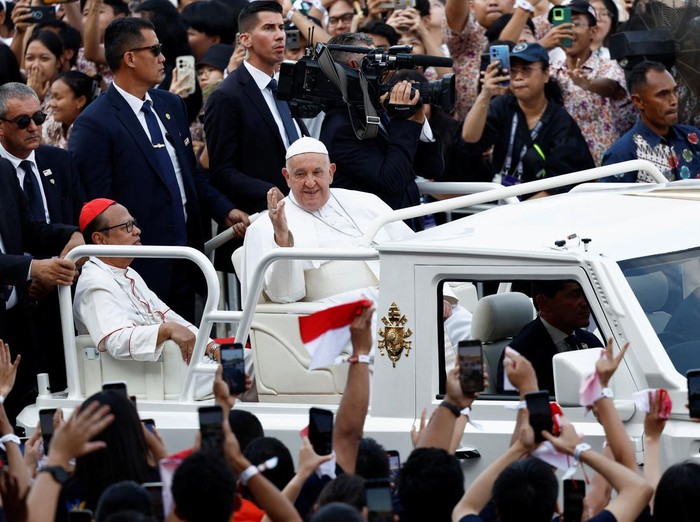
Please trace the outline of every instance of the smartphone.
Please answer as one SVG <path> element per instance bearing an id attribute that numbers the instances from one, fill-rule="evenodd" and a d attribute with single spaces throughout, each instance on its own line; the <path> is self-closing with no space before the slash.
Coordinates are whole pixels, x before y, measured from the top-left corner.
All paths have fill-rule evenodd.
<path id="1" fill-rule="evenodd" d="M 244 358 L 244 351 L 242 343 L 236 343 L 232 344 L 224 344 L 220 347 L 221 359 L 223 370 L 222 374 L 223 380 L 229 385 L 229 392 L 233 395 L 237 395 L 243 393 L 246 389 Z"/>
<path id="2" fill-rule="evenodd" d="M 39 412 L 40 427 L 42 435 L 44 447 L 44 454 L 48 455 L 50 444 L 54 431 L 53 421 L 56 410 L 55 408 L 51 409 L 41 409 Z"/>
<path id="3" fill-rule="evenodd" d="M 483 352 L 481 341 L 477 340 L 466 340 L 458 342 L 458 358 L 460 369 L 460 382 L 462 391 L 465 395 L 471 393 L 483 391 L 484 387 Z"/>
<path id="4" fill-rule="evenodd" d="M 696 369 L 694 370 L 689 370 L 687 373 L 688 399 L 690 418 L 700 418 L 700 369 Z"/>
<path id="5" fill-rule="evenodd" d="M 309 411 L 309 439 L 315 452 L 319 455 L 329 455 L 332 451 L 333 420 L 333 413 L 328 410 L 312 407 Z"/>
<path id="6" fill-rule="evenodd" d="M 541 390 L 536 392 L 532 392 L 525 395 L 526 402 L 529 413 L 529 421 L 534 431 L 535 441 L 540 442 L 545 441 L 540 432 L 545 431 L 552 432 L 553 428 L 552 417 L 549 401 L 549 392 L 546 390 Z"/>
<path id="7" fill-rule="evenodd" d="M 127 385 L 125 381 L 114 381 L 110 382 L 107 382 L 102 385 L 102 391 L 115 391 L 123 393 L 128 399 L 129 397 L 127 390 Z"/>
<path id="8" fill-rule="evenodd" d="M 28 11 L 29 15 L 30 23 L 52 23 L 57 21 L 55 8 L 52 6 L 31 6 Z"/>
<path id="9" fill-rule="evenodd" d="M 581 522 L 583 513 L 583 501 L 586 493 L 585 482 L 584 480 L 578 480 L 568 479 L 563 481 L 564 489 L 564 520 L 567 522 Z"/>
<path id="10" fill-rule="evenodd" d="M 186 89 L 185 93 L 189 95 L 195 93 L 195 83 L 196 79 L 195 66 L 195 58 L 191 55 L 186 55 L 182 56 L 177 56 L 176 61 L 177 75 L 179 79 L 185 78 L 184 85 Z"/>
<path id="11" fill-rule="evenodd" d="M 152 419 L 144 419 L 141 421 L 147 430 L 152 433 L 155 433 L 155 421 Z"/>
<path id="12" fill-rule="evenodd" d="M 510 74 L 510 49 L 508 45 L 493 45 L 489 47 L 489 52 L 490 64 L 496 61 L 500 61 L 499 70 L 500 74 Z M 500 82 L 500 85 L 505 86 L 511 85 L 509 80 L 504 81 Z"/>
<path id="13" fill-rule="evenodd" d="M 165 518 L 164 511 L 162 490 L 163 486 L 162 482 L 150 482 L 141 484 L 149 494 L 153 508 L 155 518 L 158 522 L 162 522 Z"/>
<path id="14" fill-rule="evenodd" d="M 379 5 L 379 9 L 384 10 L 402 9 L 411 8 L 415 8 L 416 4 L 416 0 L 394 0 L 390 1 L 384 2 Z"/>
<path id="15" fill-rule="evenodd" d="M 198 408 L 201 437 L 201 449 L 209 449 L 220 452 L 223 452 L 223 432 L 222 428 L 223 416 L 223 412 L 221 406 L 207 406 Z"/>
<path id="16" fill-rule="evenodd" d="M 51 5 L 58 4 L 71 3 L 75 1 L 76 0 L 44 0 L 43 4 L 44 3 L 46 5 Z"/>
<path id="17" fill-rule="evenodd" d="M 392 493 L 389 480 L 385 479 L 371 479 L 365 481 L 366 504 L 369 512 L 368 520 L 372 522 L 389 521 L 393 519 L 393 512 Z"/>
<path id="18" fill-rule="evenodd" d="M 552 7 L 552 22 L 553 26 L 556 26 L 572 22 L 572 13 L 570 7 Z M 564 38 L 560 40 L 560 45 L 567 48 L 572 46 L 572 42 L 571 38 Z"/>
<path id="19" fill-rule="evenodd" d="M 68 512 L 67 520 L 70 522 L 92 522 L 94 518 L 93 512 L 91 510 L 83 509 L 76 509 Z"/>
<path id="20" fill-rule="evenodd" d="M 298 50 L 300 47 L 300 31 L 297 29 L 285 29 L 285 49 L 292 50 Z"/>
<path id="21" fill-rule="evenodd" d="M 387 450 L 387 454 L 389 461 L 390 477 L 389 477 L 392 482 L 395 482 L 401 467 L 400 456 L 398 450 Z"/>

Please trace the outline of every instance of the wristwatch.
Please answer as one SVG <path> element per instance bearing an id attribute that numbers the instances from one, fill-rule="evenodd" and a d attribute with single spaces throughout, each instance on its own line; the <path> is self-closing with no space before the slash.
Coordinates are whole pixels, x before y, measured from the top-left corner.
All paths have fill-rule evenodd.
<path id="1" fill-rule="evenodd" d="M 65 484 L 69 477 L 68 473 L 63 467 L 59 466 L 45 466 L 39 471 L 49 473 L 56 482 L 61 485 Z"/>

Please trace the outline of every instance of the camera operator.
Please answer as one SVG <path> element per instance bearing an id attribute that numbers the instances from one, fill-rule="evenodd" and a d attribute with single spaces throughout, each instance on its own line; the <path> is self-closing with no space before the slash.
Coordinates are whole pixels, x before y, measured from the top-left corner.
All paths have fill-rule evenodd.
<path id="1" fill-rule="evenodd" d="M 327 111 L 320 137 L 329 150 L 331 159 L 338 167 L 334 182 L 334 187 L 374 193 L 395 210 L 419 204 L 419 192 L 415 180 L 416 175 L 431 179 L 438 178 L 442 175 L 444 164 L 439 143 L 433 135 L 425 116 L 418 91 L 411 95 L 411 83 L 403 81 L 395 84 L 390 91 L 382 96 L 382 109 L 379 115 L 381 123 L 377 137 L 360 141 L 354 133 L 348 110 L 345 106 Z M 348 33 L 331 38 L 329 44 L 371 47 L 373 42 L 369 35 L 361 33 Z M 331 51 L 334 61 L 345 66 L 357 69 L 364 55 L 354 53 Z M 355 128 L 365 125 L 363 110 L 354 111 Z M 407 223 L 415 229 L 423 228 L 420 223 Z"/>

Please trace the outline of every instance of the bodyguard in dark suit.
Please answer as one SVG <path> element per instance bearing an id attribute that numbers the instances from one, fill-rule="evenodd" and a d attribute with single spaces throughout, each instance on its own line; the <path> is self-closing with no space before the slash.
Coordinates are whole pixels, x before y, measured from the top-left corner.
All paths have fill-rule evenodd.
<path id="1" fill-rule="evenodd" d="M 70 154 L 65 150 L 40 144 L 43 118 L 38 97 L 30 87 L 21 83 L 9 83 L 0 87 L 0 112 L 12 116 L 24 114 L 33 116 L 25 120 L 27 127 L 9 124 L 0 131 L 0 155 L 10 161 L 27 198 L 31 216 L 34 221 L 75 225 L 83 202 L 82 191 Z M 36 329 L 37 343 L 41 348 L 41 370 L 50 374 L 53 391 L 64 389 L 66 384 L 65 368 L 57 292 L 54 285 L 43 285 L 35 280 L 28 289 L 31 300 L 31 323 L 41 327 Z"/>
<path id="2" fill-rule="evenodd" d="M 535 369 L 540 390 L 547 390 L 554 395 L 554 383 L 552 367 L 552 357 L 561 352 L 602 346 L 600 340 L 594 335 L 584 329 L 590 324 L 590 309 L 582 288 L 577 282 L 569 280 L 554 280 L 552 281 L 540 281 L 533 286 L 533 296 L 539 315 L 536 319 L 524 326 L 520 333 L 511 341 L 510 346 L 530 361 Z M 499 392 L 503 392 L 503 354 L 498 367 L 497 385 Z"/>
<path id="3" fill-rule="evenodd" d="M 13 355 L 22 354 L 23 358 L 19 368 L 14 391 L 6 401 L 5 407 L 12 422 L 23 406 L 33 401 L 36 394 L 36 374 L 39 367 L 40 356 L 35 333 L 42 326 L 31 324 L 29 288 L 31 282 L 37 282 L 44 286 L 71 285 L 77 274 L 74 263 L 63 259 L 33 259 L 27 252 L 37 256 L 48 257 L 62 254 L 83 241 L 77 227 L 32 221 L 25 198 L 11 162 L 0 158 L 0 251 L 0 288 L 0 338 L 9 343 Z M 0 128 L 14 124 L 15 117 L 0 121 Z"/>
<path id="4" fill-rule="evenodd" d="M 208 98 L 204 122 L 212 182 L 233 200 L 238 208 L 250 214 L 266 209 L 268 191 L 273 187 L 280 189 L 279 200 L 289 191 L 280 170 L 284 167 L 286 148 L 299 136 L 309 134 L 301 121 L 292 119 L 287 104 L 276 100 L 276 81 L 270 86 L 277 65 L 284 60 L 285 35 L 281 4 L 273 1 L 257 1 L 249 3 L 241 10 L 238 21 L 241 43 L 248 51 L 248 57 Z"/>
<path id="5" fill-rule="evenodd" d="M 163 79 L 165 60 L 152 24 L 146 20 L 135 18 L 115 19 L 105 30 L 105 58 L 114 73 L 114 81 L 108 91 L 85 109 L 73 125 L 68 149 L 74 157 L 87 198 L 108 197 L 126 206 L 143 227 L 142 242 L 151 245 L 186 245 L 202 249 L 204 229 L 200 216 L 200 201 L 218 222 L 231 226 L 240 222 L 242 229 L 248 224 L 247 216 L 210 185 L 208 179 L 197 168 L 187 121 L 185 105 L 181 98 L 168 92 L 152 88 Z M 135 264 L 150 288 L 184 317 L 193 320 L 194 304 L 193 274 L 189 263 L 166 260 L 151 260 Z"/>

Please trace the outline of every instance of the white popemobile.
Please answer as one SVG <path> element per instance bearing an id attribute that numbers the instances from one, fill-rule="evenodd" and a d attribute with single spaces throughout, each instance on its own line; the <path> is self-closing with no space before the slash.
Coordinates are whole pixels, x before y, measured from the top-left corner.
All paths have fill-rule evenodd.
<path id="1" fill-rule="evenodd" d="M 612 336 L 616 353 L 626 341 L 632 345 L 611 383 L 617 408 L 642 462 L 643 413 L 635 405 L 633 393 L 648 388 L 666 387 L 674 403 L 661 443 L 662 464 L 700 457 L 700 426 L 688 419 L 685 372 L 700 365 L 700 276 L 700 182 L 667 182 L 649 162 L 634 161 L 510 187 L 477 187 L 486 191 L 394 212 L 388 219 L 396 220 L 496 201 L 512 201 L 515 196 L 593 180 L 611 174 L 642 169 L 654 177 L 658 184 L 618 185 L 583 184 L 568 193 L 516 204 L 504 204 L 417 234 L 411 238 L 348 251 L 287 248 L 269 253 L 256 269 L 254 286 L 241 312 L 218 311 L 219 284 L 212 265 L 203 253 L 174 247 L 80 247 L 69 253 L 72 260 L 87 255 L 146 257 L 168 256 L 192 259 L 203 270 L 209 289 L 193 360 L 199 361 L 212 325 L 218 322 L 238 323 L 237 338 L 250 338 L 258 400 L 235 405 L 259 416 L 267 434 L 280 438 L 296 455 L 300 431 L 308 422 L 308 407 L 318 404 L 335 410 L 345 385 L 347 366 L 339 365 L 308 372 L 309 359 L 299 338 L 297 317 L 328 306 L 311 303 L 258 303 L 264 270 L 277 257 L 343 260 L 380 259 L 382 276 L 377 310 L 384 349 L 375 351 L 370 409 L 364 433 L 405 457 L 411 452 L 410 429 L 425 407 L 436 408 L 444 391 L 445 355 L 441 314 L 443 285 L 447 283 L 473 315 L 472 335 L 482 340 L 492 382 L 471 408 L 482 430 L 467 426 L 458 455 L 462 457 L 468 482 L 507 447 L 514 424 L 513 397 L 496 395 L 494 383 L 499 354 L 521 327 L 535 316 L 530 298 L 513 290 L 540 279 L 573 279 L 581 284 L 591 308 L 591 330 L 602 340 Z M 68 387 L 67 391 L 49 394 L 46 376 L 39 376 L 40 394 L 36 404 L 25 409 L 17 420 L 30 431 L 36 426 L 40 408 L 73 408 L 107 381 L 127 380 L 129 392 L 137 397 L 140 417 L 154 419 L 171 452 L 191 446 L 198 425 L 197 408 L 212 401 L 193 401 L 194 374 L 211 372 L 213 368 L 202 364 L 183 365 L 177 346 L 166 347 L 160 362 L 117 361 L 96 350 L 88 338 L 74 336 L 70 288 L 60 288 Z M 564 352 L 553 357 L 556 397 L 575 426 L 594 445 L 602 443 L 602 428 L 579 404 L 579 383 L 593 368 L 597 351 Z M 366 244 L 371 245 L 373 233 L 366 234 Z M 445 189 L 436 182 L 430 190 Z M 378 230 L 386 220 L 374 223 Z"/>

